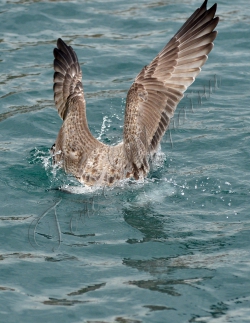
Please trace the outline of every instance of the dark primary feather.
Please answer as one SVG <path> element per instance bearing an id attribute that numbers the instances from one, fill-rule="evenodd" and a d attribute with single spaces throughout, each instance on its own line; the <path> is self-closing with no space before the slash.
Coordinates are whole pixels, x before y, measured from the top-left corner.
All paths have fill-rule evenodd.
<path id="1" fill-rule="evenodd" d="M 54 94 L 54 100 L 60 116 L 64 120 L 68 112 L 68 100 L 70 99 L 70 95 L 76 95 L 80 96 L 83 101 L 84 97 L 82 82 L 82 73 L 78 61 L 77 57 L 74 51 L 71 46 L 68 46 L 59 38 L 57 42 L 57 48 L 54 49 L 54 71 L 55 69 L 54 78 L 54 88 L 53 86 Z"/>

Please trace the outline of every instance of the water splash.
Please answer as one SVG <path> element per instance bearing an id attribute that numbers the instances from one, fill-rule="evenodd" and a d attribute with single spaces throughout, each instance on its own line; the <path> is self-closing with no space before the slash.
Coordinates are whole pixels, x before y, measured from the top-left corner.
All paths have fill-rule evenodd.
<path id="1" fill-rule="evenodd" d="M 209 78 L 209 79 L 200 89 L 195 92 L 185 94 L 180 107 L 178 107 L 179 113 L 176 112 L 174 116 L 171 120 L 170 124 L 162 141 L 165 142 L 169 141 L 172 149 L 173 147 L 173 141 L 171 131 L 176 129 L 183 125 L 186 121 L 189 112 L 194 113 L 196 108 L 202 107 L 204 98 L 208 102 L 215 91 L 221 87 L 221 77 L 216 75 L 216 74 Z"/>
<path id="2" fill-rule="evenodd" d="M 110 127 L 110 124 L 108 126 L 107 123 L 112 123 L 111 122 L 111 120 L 107 117 L 109 116 L 105 116 L 104 115 L 103 120 L 99 136 L 96 138 L 99 140 L 101 140 L 102 137 L 105 133 L 106 128 Z"/>

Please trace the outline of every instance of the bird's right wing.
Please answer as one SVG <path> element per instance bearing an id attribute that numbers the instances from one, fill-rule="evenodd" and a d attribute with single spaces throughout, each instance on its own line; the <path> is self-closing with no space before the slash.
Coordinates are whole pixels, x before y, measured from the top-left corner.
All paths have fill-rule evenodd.
<path id="1" fill-rule="evenodd" d="M 135 79 L 127 95 L 124 126 L 124 142 L 126 154 L 134 168 L 143 169 L 148 168 L 146 157 L 149 153 L 154 153 L 159 145 L 160 141 L 166 130 L 177 106 L 187 88 L 194 82 L 196 76 L 200 73 L 202 65 L 206 62 L 208 53 L 213 49 L 213 41 L 218 33 L 214 30 L 218 23 L 219 18 L 215 16 L 216 8 L 216 4 L 208 10 L 206 9 L 207 0 L 205 0 L 202 6 L 195 11 L 170 41 L 148 66 L 144 67 Z"/>

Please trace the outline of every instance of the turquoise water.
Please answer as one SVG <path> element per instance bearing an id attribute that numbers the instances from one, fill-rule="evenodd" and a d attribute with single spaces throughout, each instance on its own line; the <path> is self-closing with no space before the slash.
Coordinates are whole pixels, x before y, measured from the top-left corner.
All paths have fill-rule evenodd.
<path id="1" fill-rule="evenodd" d="M 249 212 L 250 190 L 250 105 L 249 101 L 250 75 L 250 8 L 247 0 L 232 1 L 218 0 L 218 13 L 221 19 L 217 29 L 219 33 L 213 50 L 199 77 L 188 91 L 188 95 L 179 106 L 170 130 L 164 138 L 160 152 L 145 183 L 126 183 L 111 190 L 91 191 L 84 189 L 70 176 L 52 168 L 49 151 L 62 124 L 53 104 L 52 80 L 53 76 L 52 53 L 57 38 L 61 37 L 76 49 L 83 71 L 83 82 L 86 95 L 88 120 L 92 133 L 104 142 L 112 144 L 121 141 L 125 98 L 132 81 L 142 67 L 150 62 L 193 11 L 202 4 L 200 0 L 137 1 L 68 1 L 11 0 L 1 1 L 0 58 L 1 73 L 0 102 L 0 297 L 0 322 L 72 322 L 76 323 L 203 322 L 250 322 L 250 221 Z"/>

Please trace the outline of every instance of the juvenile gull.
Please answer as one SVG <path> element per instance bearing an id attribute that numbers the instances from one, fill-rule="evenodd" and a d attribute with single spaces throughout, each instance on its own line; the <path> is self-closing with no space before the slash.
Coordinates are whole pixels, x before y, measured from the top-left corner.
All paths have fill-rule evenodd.
<path id="1" fill-rule="evenodd" d="M 86 117 L 86 103 L 84 97 L 82 81 L 82 72 L 75 52 L 72 47 L 68 46 L 59 38 L 57 42 L 57 46 L 54 50 L 54 100 L 60 116 L 63 120 L 63 124 L 60 130 L 52 151 L 54 163 L 64 168 L 67 173 L 72 173 L 82 184 L 91 185 L 110 186 L 122 179 L 129 178 L 139 179 L 145 177 L 149 171 L 149 157 L 154 155 L 169 124 L 178 103 L 183 98 L 183 94 L 194 81 L 207 59 L 207 54 L 213 49 L 213 42 L 217 34 L 214 30 L 220 18 L 215 17 L 217 3 L 207 10 L 207 0 L 205 0 L 201 7 L 197 9 L 175 35 L 149 65 L 145 66 L 137 76 L 127 94 L 123 136 L 123 141 L 115 146 L 107 146 L 94 138 L 89 129 Z"/>

